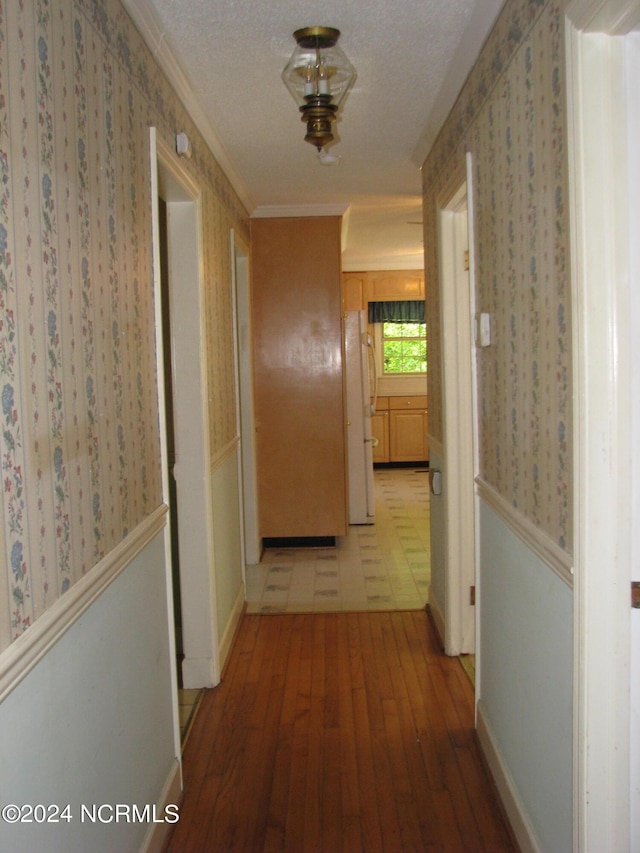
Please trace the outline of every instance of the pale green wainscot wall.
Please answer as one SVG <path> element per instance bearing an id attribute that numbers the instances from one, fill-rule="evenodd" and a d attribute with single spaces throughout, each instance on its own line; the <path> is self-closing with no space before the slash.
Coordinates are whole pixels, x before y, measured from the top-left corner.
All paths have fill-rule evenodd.
<path id="1" fill-rule="evenodd" d="M 551 853 L 569 853 L 572 849 L 572 793 L 573 595 L 571 589 L 522 542 L 493 510 L 482 503 L 480 513 L 481 692 L 479 711 L 493 735 L 495 747 L 510 775 L 517 796 L 542 850 Z"/>
<path id="2" fill-rule="evenodd" d="M 156 815 L 164 814 L 158 801 L 167 781 L 176 768 L 172 711 L 171 666 L 169 645 L 163 533 L 159 533 L 59 640 L 50 652 L 0 705 L 0 797 L 2 804 L 70 806 L 71 819 L 53 823 L 9 824 L 0 820 L 0 850 L 27 853 L 107 853 L 139 850 L 150 825 L 146 822 L 109 821 L 111 805 L 157 806 Z M 81 806 L 107 806 L 101 812 L 104 821 L 81 820 Z"/>

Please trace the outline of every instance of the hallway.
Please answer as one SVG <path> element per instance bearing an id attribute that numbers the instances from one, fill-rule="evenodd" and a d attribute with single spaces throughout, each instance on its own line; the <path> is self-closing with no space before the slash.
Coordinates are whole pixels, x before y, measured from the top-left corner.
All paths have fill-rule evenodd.
<path id="1" fill-rule="evenodd" d="M 444 657 L 425 609 L 429 581 L 429 482 L 424 468 L 376 470 L 376 524 L 350 527 L 349 535 L 334 548 L 268 550 L 261 564 L 248 570 L 248 606 L 220 686 L 204 693 L 184 747 L 184 802 L 168 848 L 170 852 L 227 850 L 354 851 L 511 851 L 512 845 L 478 749 L 473 728 L 474 690 L 458 659 Z"/>
<path id="2" fill-rule="evenodd" d="M 246 613 L 264 614 L 396 610 L 422 610 L 427 602 L 430 573 L 429 485 L 427 469 L 420 467 L 376 469 L 374 473 L 375 505 L 375 525 L 349 526 L 348 535 L 331 548 L 266 549 L 260 564 L 247 567 Z M 201 689 L 179 689 L 179 706 L 181 733 L 184 740 L 202 695 Z"/>
<path id="3" fill-rule="evenodd" d="M 423 608 L 427 601 L 430 576 L 429 482 L 427 469 L 419 467 L 376 469 L 374 473 L 375 505 L 375 524 L 350 526 L 347 536 L 339 540 L 335 548 L 267 549 L 259 565 L 247 567 L 247 613 L 298 613 L 373 610 L 410 610 Z"/>
<path id="4" fill-rule="evenodd" d="M 167 850 L 173 853 L 230 850 L 353 851 L 514 851 L 483 765 L 473 731 L 473 689 L 458 660 L 442 656 L 425 611 L 404 612 L 256 615 L 245 615 L 221 685 L 205 694 L 187 741 L 184 756 L 184 802 Z"/>

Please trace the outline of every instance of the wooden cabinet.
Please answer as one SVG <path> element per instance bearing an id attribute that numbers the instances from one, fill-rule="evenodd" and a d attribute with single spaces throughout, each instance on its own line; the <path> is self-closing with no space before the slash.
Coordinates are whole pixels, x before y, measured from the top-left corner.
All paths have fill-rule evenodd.
<path id="1" fill-rule="evenodd" d="M 365 307 L 366 291 L 366 273 L 344 273 L 342 277 L 342 291 L 343 311 L 359 310 Z"/>
<path id="2" fill-rule="evenodd" d="M 376 406 L 376 410 L 372 418 L 372 435 L 377 441 L 377 445 L 374 441 L 373 452 L 373 463 L 389 462 L 389 421 L 388 398 L 383 397 L 378 399 Z"/>
<path id="3" fill-rule="evenodd" d="M 407 299 L 424 299 L 425 294 L 424 287 L 424 275 L 422 270 L 413 271 L 403 270 L 401 271 L 372 271 L 367 274 L 365 289 L 365 296 L 368 301 Z"/>
<path id="4" fill-rule="evenodd" d="M 406 462 L 415 461 L 420 461 L 428 459 L 427 437 L 427 400 L 426 396 L 389 397 L 389 433 L 390 461 Z"/>
<path id="5" fill-rule="evenodd" d="M 424 275 L 422 270 L 389 270 L 386 271 L 348 272 L 342 273 L 342 294 L 343 310 L 367 310 L 369 301 L 402 300 L 425 299 L 425 290 Z"/>
<path id="6" fill-rule="evenodd" d="M 265 539 L 345 536 L 347 528 L 347 491 L 345 421 L 342 354 L 341 270 L 340 217 L 254 219 L 252 223 L 252 317 L 254 348 L 254 375 L 260 532 Z"/>
<path id="7" fill-rule="evenodd" d="M 414 396 L 395 396 L 378 398 L 377 409 L 372 422 L 373 434 L 378 440 L 378 446 L 374 450 L 374 462 L 425 462 L 429 457 L 427 438 L 428 419 L 426 394 Z"/>

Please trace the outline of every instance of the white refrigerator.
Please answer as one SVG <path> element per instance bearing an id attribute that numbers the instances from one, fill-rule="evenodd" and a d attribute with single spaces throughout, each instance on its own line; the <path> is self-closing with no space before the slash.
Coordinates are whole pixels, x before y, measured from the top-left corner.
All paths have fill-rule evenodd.
<path id="1" fill-rule="evenodd" d="M 344 327 L 345 343 L 348 472 L 349 508 L 349 524 L 374 524 L 373 444 L 376 440 L 372 437 L 372 416 L 375 410 L 376 385 L 375 362 L 372 339 L 368 336 L 366 313 L 362 311 L 345 311 Z"/>

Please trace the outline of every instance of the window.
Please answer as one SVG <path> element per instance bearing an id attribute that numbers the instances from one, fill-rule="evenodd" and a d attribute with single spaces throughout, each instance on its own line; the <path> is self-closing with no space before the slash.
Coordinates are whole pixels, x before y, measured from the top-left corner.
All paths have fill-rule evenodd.
<path id="1" fill-rule="evenodd" d="M 427 349 L 426 322 L 398 322 L 384 321 L 382 325 L 382 351 L 383 373 L 387 375 L 410 374 L 425 374 L 427 370 Z"/>

